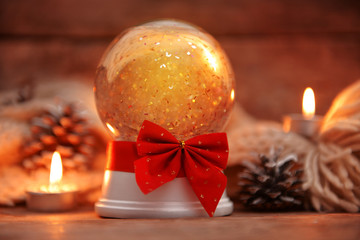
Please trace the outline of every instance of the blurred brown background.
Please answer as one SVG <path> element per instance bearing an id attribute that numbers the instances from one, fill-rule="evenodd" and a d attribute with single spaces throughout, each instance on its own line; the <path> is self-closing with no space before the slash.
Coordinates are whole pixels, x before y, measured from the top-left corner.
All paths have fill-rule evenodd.
<path id="1" fill-rule="evenodd" d="M 223 46 L 233 64 L 237 80 L 237 99 L 247 111 L 258 118 L 280 120 L 283 113 L 300 112 L 302 93 L 306 86 L 313 86 L 316 95 L 318 113 L 325 113 L 335 95 L 344 87 L 360 78 L 360 1 L 308 0 L 275 1 L 259 0 L 209 0 L 205 1 L 195 0 L 180 0 L 176 1 L 162 0 L 151 1 L 141 0 L 76 0 L 0 0 L 0 89 L 4 90 L 17 86 L 25 78 L 30 76 L 36 79 L 78 79 L 84 81 L 93 81 L 96 67 L 104 50 L 113 38 L 127 27 L 158 18 L 176 18 L 191 22 L 203 28 L 215 36 Z"/>

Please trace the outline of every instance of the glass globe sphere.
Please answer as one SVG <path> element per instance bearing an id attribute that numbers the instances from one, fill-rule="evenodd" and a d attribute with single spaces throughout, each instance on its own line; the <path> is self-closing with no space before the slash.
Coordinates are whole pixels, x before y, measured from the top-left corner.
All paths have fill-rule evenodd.
<path id="1" fill-rule="evenodd" d="M 210 35 L 199 28 L 180 21 L 170 20 L 159 20 L 130 28 L 115 38 L 104 54 L 98 67 L 94 90 L 97 107 L 100 118 L 116 140 L 135 141 L 143 121 L 148 120 L 157 124 L 168 130 L 179 140 L 185 140 L 193 136 L 202 134 L 222 131 L 231 111 L 234 99 L 234 77 L 232 69 L 227 57 L 217 41 Z"/>

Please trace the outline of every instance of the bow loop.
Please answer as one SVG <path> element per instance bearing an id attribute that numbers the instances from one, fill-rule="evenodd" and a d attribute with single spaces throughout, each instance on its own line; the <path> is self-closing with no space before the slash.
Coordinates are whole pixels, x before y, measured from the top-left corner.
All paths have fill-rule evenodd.
<path id="1" fill-rule="evenodd" d="M 210 133 L 212 134 L 207 134 L 194 137 L 190 139 L 185 142 L 188 149 L 200 155 L 208 161 L 215 165 L 221 169 L 225 169 L 226 167 L 228 156 L 228 143 L 227 138 L 225 133 Z"/>
<path id="2" fill-rule="evenodd" d="M 139 156 L 144 156 L 148 154 L 152 154 L 163 153 L 169 151 L 178 147 L 179 141 L 169 132 L 165 129 L 156 124 L 149 121 L 145 120 L 139 132 L 137 140 L 137 147 Z"/>
<path id="3" fill-rule="evenodd" d="M 138 154 L 141 158 L 134 161 L 134 169 L 137 183 L 139 187 L 144 194 L 148 194 L 157 188 L 179 176 L 184 175 L 188 178 L 190 185 L 209 216 L 213 216 L 219 201 L 226 187 L 226 178 L 222 171 L 226 166 L 228 155 L 228 145 L 225 133 L 215 133 L 202 135 L 194 137 L 186 141 L 179 141 L 170 133 L 165 129 L 149 121 L 144 121 L 142 126 L 136 143 Z"/>

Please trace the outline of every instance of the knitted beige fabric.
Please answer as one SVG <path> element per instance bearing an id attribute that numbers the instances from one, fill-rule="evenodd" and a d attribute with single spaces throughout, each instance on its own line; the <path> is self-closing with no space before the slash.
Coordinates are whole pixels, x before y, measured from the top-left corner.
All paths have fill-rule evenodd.
<path id="1" fill-rule="evenodd" d="M 0 169 L 8 165 L 15 164 L 21 159 L 22 155 L 22 151 L 21 146 L 22 148 L 23 140 L 30 135 L 30 131 L 28 125 L 22 122 L 5 118 L 0 118 Z"/>
<path id="2" fill-rule="evenodd" d="M 291 132 L 287 133 L 283 131 L 281 125 L 275 122 L 270 122 L 258 121 L 260 122 L 255 122 L 245 125 L 233 130 L 228 133 L 228 139 L 230 151 L 229 152 L 229 166 L 238 164 L 244 160 L 252 161 L 258 157 L 258 154 L 268 154 L 272 148 L 281 150 L 281 155 L 278 157 L 281 158 L 290 154 L 296 154 L 299 161 L 303 161 L 311 149 L 312 150 L 316 149 L 315 144 L 297 134 Z"/>

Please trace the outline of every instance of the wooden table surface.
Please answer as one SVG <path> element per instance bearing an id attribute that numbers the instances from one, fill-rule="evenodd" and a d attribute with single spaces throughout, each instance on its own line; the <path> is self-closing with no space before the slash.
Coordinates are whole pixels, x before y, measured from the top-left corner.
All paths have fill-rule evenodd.
<path id="1" fill-rule="evenodd" d="M 348 214 L 344 213 L 332 214 L 322 214 L 305 212 L 295 213 L 258 213 L 236 212 L 231 216 L 214 218 L 172 219 L 107 219 L 98 217 L 91 208 L 84 208 L 73 212 L 48 214 L 29 212 L 23 207 L 15 208 L 0 208 L 0 240 L 25 239 L 100 239 L 104 240 L 115 239 L 154 239 L 158 240 L 165 239 L 228 239 L 287 239 L 291 240 L 304 239 L 308 240 L 312 239 L 341 240 L 349 239 L 360 240 L 360 214 Z"/>

